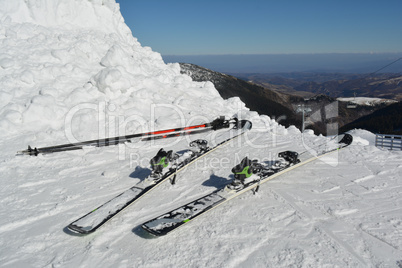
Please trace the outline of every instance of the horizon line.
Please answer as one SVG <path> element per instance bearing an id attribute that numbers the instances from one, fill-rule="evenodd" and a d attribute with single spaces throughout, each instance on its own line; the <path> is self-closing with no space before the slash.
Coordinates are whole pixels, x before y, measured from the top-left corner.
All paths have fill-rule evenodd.
<path id="1" fill-rule="evenodd" d="M 329 52 L 307 53 L 247 53 L 237 54 L 233 53 L 229 54 L 167 54 L 159 53 L 163 56 L 258 56 L 265 55 L 269 56 L 284 55 L 336 55 L 343 54 L 366 55 L 397 54 L 402 54 L 402 50 L 401 52 Z"/>

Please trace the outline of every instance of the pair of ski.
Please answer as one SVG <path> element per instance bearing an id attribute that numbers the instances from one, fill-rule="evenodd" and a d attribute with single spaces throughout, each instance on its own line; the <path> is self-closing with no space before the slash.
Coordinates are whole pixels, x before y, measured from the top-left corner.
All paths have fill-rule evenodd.
<path id="1" fill-rule="evenodd" d="M 132 187 L 95 209 L 68 225 L 67 228 L 74 233 L 85 234 L 89 234 L 94 232 L 107 222 L 136 201 L 165 181 L 171 179 L 172 184 L 177 173 L 196 161 L 227 143 L 243 134 L 247 131 L 251 129 L 252 125 L 251 121 L 234 119 L 228 120 L 224 120 L 220 117 L 219 121 L 215 120 L 215 123 L 211 125 L 215 130 L 225 128 L 229 128 L 231 123 L 234 126 L 229 130 L 220 132 L 216 134 L 216 145 L 210 147 L 206 147 L 204 142 L 192 143 L 201 147 L 198 152 L 188 151 L 181 154 L 175 157 L 176 159 L 168 171 L 159 177 L 150 176 L 139 183 L 139 184 Z"/>
<path id="2" fill-rule="evenodd" d="M 349 134 L 343 134 L 336 148 L 324 151 L 317 155 L 303 161 L 298 160 L 299 153 L 290 151 L 281 152 L 278 156 L 282 160 L 271 166 L 265 166 L 262 164 L 249 161 L 246 157 L 241 163 L 232 170 L 235 174 L 235 181 L 238 174 L 246 174 L 247 179 L 243 181 L 242 187 L 236 189 L 236 185 L 230 184 L 224 187 L 184 205 L 153 219 L 148 221 L 140 226 L 146 231 L 155 236 L 163 236 L 177 229 L 192 220 L 221 205 L 238 196 L 246 192 L 253 190 L 256 192 L 261 184 L 266 182 L 291 170 L 306 164 L 314 160 L 325 156 L 343 148 L 351 144 L 354 138 Z M 250 170 L 254 164 L 256 174 L 251 174 Z M 241 165 L 247 162 L 250 164 Z"/>

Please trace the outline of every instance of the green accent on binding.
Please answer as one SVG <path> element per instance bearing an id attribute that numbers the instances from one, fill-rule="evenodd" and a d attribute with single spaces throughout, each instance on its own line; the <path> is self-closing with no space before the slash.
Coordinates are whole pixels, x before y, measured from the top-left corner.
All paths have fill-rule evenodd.
<path id="1" fill-rule="evenodd" d="M 245 178 L 248 178 L 253 174 L 248 172 L 248 171 L 250 167 L 251 166 L 247 166 L 240 172 L 234 174 L 243 174 L 247 177 Z"/>
<path id="2" fill-rule="evenodd" d="M 158 163 L 154 164 L 155 166 L 160 165 L 162 165 L 165 169 L 168 165 L 168 162 L 166 161 L 166 157 L 162 157 L 160 161 Z"/>
<path id="3" fill-rule="evenodd" d="M 163 161 L 162 165 L 163 165 L 164 168 L 168 166 L 168 161 L 165 160 L 168 158 L 164 157 L 161 159 L 161 163 Z"/>
<path id="4" fill-rule="evenodd" d="M 186 223 L 190 221 L 190 220 L 191 219 L 187 219 L 182 222 Z"/>

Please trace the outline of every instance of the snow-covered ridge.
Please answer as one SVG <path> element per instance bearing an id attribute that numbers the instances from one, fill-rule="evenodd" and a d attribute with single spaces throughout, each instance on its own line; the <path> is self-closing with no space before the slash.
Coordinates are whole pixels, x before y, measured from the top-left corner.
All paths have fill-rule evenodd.
<path id="1" fill-rule="evenodd" d="M 389 99 L 376 98 L 362 97 L 351 97 L 349 98 L 339 98 L 337 99 L 338 101 L 354 103 L 355 104 L 369 106 L 373 106 L 383 104 L 389 104 L 396 103 L 397 101 Z"/>
<path id="2" fill-rule="evenodd" d="M 147 47 L 142 47 L 125 24 L 117 3 L 113 0 L 0 0 L 0 127 L 5 130 L 0 135 L 8 135 L 19 132 L 26 133 L 52 133 L 39 138 L 58 141 L 65 141 L 66 131 L 78 139 L 84 139 L 138 132 L 150 128 L 150 122 L 157 128 L 171 127 L 172 121 L 176 125 L 185 125 L 190 120 L 206 121 L 220 115 L 231 116 L 240 110 L 247 111 L 239 99 L 223 100 L 210 82 L 193 82 L 189 76 L 180 74 L 179 64 L 165 64 L 160 54 Z"/>

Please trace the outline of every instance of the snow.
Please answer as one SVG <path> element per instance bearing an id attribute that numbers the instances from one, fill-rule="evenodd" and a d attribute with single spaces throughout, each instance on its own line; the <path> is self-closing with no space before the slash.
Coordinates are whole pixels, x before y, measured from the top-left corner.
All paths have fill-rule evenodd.
<path id="1" fill-rule="evenodd" d="M 383 104 L 390 104 L 398 102 L 395 100 L 379 98 L 361 97 L 351 97 L 349 98 L 337 98 L 338 101 L 354 103 L 355 104 L 367 106 L 373 106 Z"/>
<path id="2" fill-rule="evenodd" d="M 349 132 L 353 137 L 354 135 L 354 142 L 355 144 L 370 145 L 375 146 L 375 143 L 376 135 L 366 130 L 360 129 L 354 129 Z"/>
<path id="3" fill-rule="evenodd" d="M 373 146 L 373 134 L 363 130 L 352 130 L 355 144 L 338 152 L 331 162 L 319 160 L 289 172 L 261 186 L 258 194 L 247 193 L 197 219 L 165 237 L 150 239 L 139 227 L 142 223 L 215 190 L 231 179 L 231 169 L 245 156 L 267 162 L 275 159 L 278 152 L 286 150 L 305 151 L 327 139 L 307 132 L 302 135 L 295 127 L 285 128 L 270 118 L 248 110 L 238 97 L 223 101 L 211 82 L 194 82 L 186 75 L 181 75 L 179 64 L 165 64 L 160 54 L 142 46 L 127 27 L 114 0 L 0 0 L 0 184 L 0 266 L 7 267 L 299 267 L 397 267 L 402 265 L 402 173 L 401 152 L 381 150 Z M 234 115 L 253 121 L 252 131 L 195 163 L 179 174 L 175 185 L 164 183 L 91 235 L 81 237 L 68 234 L 64 228 L 74 220 L 140 182 L 149 174 L 149 161 L 161 147 L 176 151 L 188 149 L 189 137 L 143 142 L 104 148 L 87 148 L 83 150 L 32 157 L 15 156 L 16 151 L 26 148 L 28 144 L 38 147 L 94 138 L 121 135 L 207 122 L 221 115 L 229 117 Z M 190 139 L 205 137 L 200 134 Z"/>

